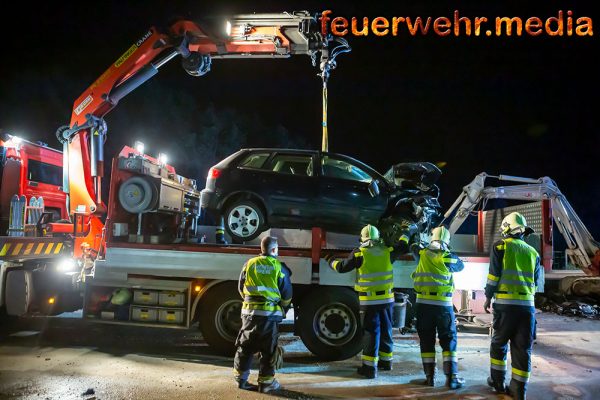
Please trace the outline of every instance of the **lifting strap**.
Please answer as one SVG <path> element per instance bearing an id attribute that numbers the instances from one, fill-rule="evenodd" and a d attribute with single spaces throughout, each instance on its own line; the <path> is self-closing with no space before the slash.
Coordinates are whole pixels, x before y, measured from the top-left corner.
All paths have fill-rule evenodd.
<path id="1" fill-rule="evenodd" d="M 340 37 L 334 37 L 328 34 L 324 47 L 321 51 L 321 56 L 320 65 L 321 73 L 317 75 L 322 78 L 323 83 L 322 104 L 322 152 L 328 152 L 328 127 L 327 123 L 328 103 L 327 83 L 331 72 L 337 65 L 335 59 L 339 54 L 343 53 L 350 52 L 351 48 L 346 40 Z M 330 42 L 337 42 L 337 46 L 330 50 L 329 47 Z M 313 64 L 316 64 L 316 59 L 313 57 Z"/>

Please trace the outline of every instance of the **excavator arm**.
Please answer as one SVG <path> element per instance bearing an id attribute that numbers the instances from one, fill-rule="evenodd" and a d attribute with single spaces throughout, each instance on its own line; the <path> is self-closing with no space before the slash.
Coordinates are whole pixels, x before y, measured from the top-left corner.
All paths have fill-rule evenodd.
<path id="1" fill-rule="evenodd" d="M 101 192 L 104 163 L 103 145 L 106 139 L 107 127 L 103 117 L 117 105 L 120 100 L 158 73 L 160 68 L 177 57 L 181 59 L 182 67 L 192 76 L 202 76 L 209 72 L 213 59 L 244 58 L 285 58 L 299 54 L 310 56 L 314 65 L 319 65 L 322 75 L 329 74 L 330 69 L 335 68 L 335 55 L 342 47 L 346 52 L 350 49 L 346 41 L 340 38 L 322 35 L 316 24 L 316 18 L 304 11 L 292 13 L 237 15 L 227 19 L 212 19 L 201 22 L 186 20 L 177 21 L 164 30 L 153 26 L 144 33 L 75 101 L 69 126 L 61 127 L 57 132 L 57 137 L 63 145 L 64 162 L 63 167 L 63 189 L 67 192 L 70 212 L 86 216 L 85 229 L 80 235 L 80 244 L 86 242 L 93 248 L 98 249 L 103 225 L 102 219 L 106 211 Z"/>
<path id="2" fill-rule="evenodd" d="M 565 239 L 568 247 L 567 255 L 572 263 L 576 265 L 588 275 L 593 276 L 600 276 L 600 244 L 593 237 L 576 213 L 566 198 L 561 192 L 554 181 L 546 176 L 538 179 L 516 177 L 505 175 L 493 176 L 482 172 L 470 183 L 464 187 L 462 192 L 454 203 L 444 215 L 444 221 L 452 216 L 448 226 L 452 234 L 456 232 L 468 216 L 472 214 L 478 206 L 490 199 L 505 199 L 527 201 L 533 201 L 550 200 L 552 207 L 552 215 L 555 224 Z M 521 183 L 516 185 L 494 187 L 485 185 L 485 180 L 489 177 L 500 180 Z"/>

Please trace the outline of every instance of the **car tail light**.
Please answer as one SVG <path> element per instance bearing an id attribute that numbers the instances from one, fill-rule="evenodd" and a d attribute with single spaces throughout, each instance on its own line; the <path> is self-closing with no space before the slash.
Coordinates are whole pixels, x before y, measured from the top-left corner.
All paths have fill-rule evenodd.
<path id="1" fill-rule="evenodd" d="M 209 169 L 208 175 L 208 179 L 216 179 L 220 176 L 221 172 L 222 171 L 218 169 L 213 167 Z"/>

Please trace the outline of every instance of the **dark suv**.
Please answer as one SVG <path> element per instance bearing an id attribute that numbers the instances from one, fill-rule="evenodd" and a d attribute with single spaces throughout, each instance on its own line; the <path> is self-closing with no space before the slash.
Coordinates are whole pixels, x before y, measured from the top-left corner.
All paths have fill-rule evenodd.
<path id="1" fill-rule="evenodd" d="M 408 163 L 395 165 L 384 176 L 365 164 L 351 157 L 339 154 L 305 150 L 264 148 L 241 149 L 210 168 L 201 199 L 202 208 L 214 218 L 223 217 L 226 231 L 236 243 L 252 240 L 269 227 L 307 229 L 318 227 L 334 232 L 357 234 L 364 225 L 370 224 L 391 226 L 398 222 L 409 222 L 428 227 L 433 216 L 439 215 L 438 190 L 434 183 L 442 172 L 434 165 L 429 163 Z"/>

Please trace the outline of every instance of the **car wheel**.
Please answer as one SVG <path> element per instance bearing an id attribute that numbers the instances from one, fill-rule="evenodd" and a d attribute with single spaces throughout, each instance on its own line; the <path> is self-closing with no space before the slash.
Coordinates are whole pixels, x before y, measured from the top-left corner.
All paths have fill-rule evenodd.
<path id="1" fill-rule="evenodd" d="M 343 360 L 354 356 L 362 350 L 362 341 L 363 333 L 360 321 L 359 306 L 357 295 L 353 290 L 343 287 L 322 287 L 314 290 L 304 297 L 298 310 L 297 329 L 303 342 L 310 351 L 322 360 Z"/>
<path id="2" fill-rule="evenodd" d="M 231 203 L 227 208 L 224 215 L 225 229 L 235 243 L 241 243 L 252 240 L 259 236 L 266 228 L 264 214 L 260 206 L 253 201 L 242 199 L 238 199 Z"/>

